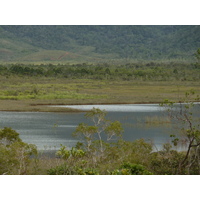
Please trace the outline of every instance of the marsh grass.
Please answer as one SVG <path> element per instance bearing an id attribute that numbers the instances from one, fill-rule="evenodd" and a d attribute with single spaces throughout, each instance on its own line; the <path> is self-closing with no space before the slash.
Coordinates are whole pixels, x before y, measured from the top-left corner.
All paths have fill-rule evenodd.
<path id="1" fill-rule="evenodd" d="M 137 128 L 135 127 L 139 128 L 141 127 L 146 128 L 164 126 L 171 126 L 172 124 L 172 120 L 171 122 L 170 118 L 163 116 L 147 116 L 143 117 L 134 117 L 136 118 L 132 120 L 136 121 L 132 123 L 128 122 L 123 123 L 124 126 L 130 128 Z"/>
<path id="2" fill-rule="evenodd" d="M 58 91 L 46 93 L 39 93 L 41 92 L 35 93 L 31 91 L 20 92 L 14 91 L 10 90 L 12 91 L 4 91 L 4 93 L 1 93 L 0 96 L 0 100 L 18 100 L 35 99 L 47 100 L 58 99 L 98 99 L 107 98 L 107 95 L 99 95 L 85 94 L 81 94 L 76 92 L 66 91 Z"/>
<path id="3" fill-rule="evenodd" d="M 36 111 L 34 110 L 42 111 L 46 111 L 48 108 L 42 108 L 42 104 L 46 105 L 47 104 L 101 104 L 136 103 L 157 103 L 161 102 L 165 99 L 171 99 L 172 101 L 176 101 L 184 96 L 185 92 L 192 89 L 196 91 L 196 93 L 200 93 L 199 82 L 185 81 L 186 82 L 178 81 L 137 81 L 139 80 L 131 81 L 101 80 L 81 79 L 57 78 L 41 77 L 43 78 L 38 77 L 2 76 L 0 78 L 0 101 L 2 102 L 0 105 L 0 110 L 22 110 Z M 51 108 L 50 111 L 55 109 Z"/>
<path id="4" fill-rule="evenodd" d="M 146 116 L 144 120 L 144 123 L 148 126 L 152 126 L 150 125 L 155 126 L 157 126 L 162 125 L 160 126 L 167 125 L 171 125 L 171 123 L 172 123 L 170 118 L 166 116 Z"/>
<path id="5" fill-rule="evenodd" d="M 155 115 L 156 116 L 150 116 L 136 117 L 135 120 L 136 121 L 135 124 L 136 127 L 143 127 L 147 128 L 163 126 L 171 126 L 173 123 L 171 119 L 167 116 L 163 114 L 164 115 L 159 116 Z"/>

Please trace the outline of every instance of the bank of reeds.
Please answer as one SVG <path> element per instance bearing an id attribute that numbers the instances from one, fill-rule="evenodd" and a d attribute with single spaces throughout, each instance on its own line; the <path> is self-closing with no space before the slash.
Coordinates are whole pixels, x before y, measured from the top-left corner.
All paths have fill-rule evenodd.
<path id="1" fill-rule="evenodd" d="M 155 115 L 157 116 L 147 116 L 143 117 L 139 118 L 141 117 L 136 117 L 136 123 L 135 127 L 136 126 L 138 127 L 142 126 L 143 127 L 150 128 L 148 127 L 163 126 L 171 126 L 172 124 L 172 123 L 171 119 L 167 116 L 159 116 Z M 134 127 L 134 126 L 134 125 L 129 125 L 129 127 Z"/>

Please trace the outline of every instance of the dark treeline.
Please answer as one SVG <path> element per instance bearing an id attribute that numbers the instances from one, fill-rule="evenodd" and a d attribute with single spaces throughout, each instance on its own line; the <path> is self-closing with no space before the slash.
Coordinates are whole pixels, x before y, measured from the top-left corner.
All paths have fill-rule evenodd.
<path id="1" fill-rule="evenodd" d="M 171 62 L 167 63 L 148 62 L 146 63 L 128 63 L 124 65 L 115 65 L 106 63 L 100 64 L 88 64 L 84 63 L 80 64 L 42 64 L 38 65 L 32 64 L 12 64 L 0 65 L 0 75 L 5 76 L 32 76 L 45 77 L 68 78 L 84 78 L 88 79 L 109 80 L 124 80 L 128 81 L 135 80 L 153 80 L 157 81 L 178 80 L 196 81 L 200 79 L 200 70 L 199 66 L 195 64 L 181 63 L 175 63 Z"/>

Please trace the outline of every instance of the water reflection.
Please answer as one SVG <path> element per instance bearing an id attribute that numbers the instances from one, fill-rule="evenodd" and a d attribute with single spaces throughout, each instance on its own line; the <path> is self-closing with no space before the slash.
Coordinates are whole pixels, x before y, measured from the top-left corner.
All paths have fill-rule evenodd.
<path id="1" fill-rule="evenodd" d="M 6 126 L 14 129 L 21 134 L 20 136 L 24 142 L 36 144 L 39 150 L 43 150 L 52 149 L 56 150 L 60 148 L 60 143 L 70 148 L 74 146 L 78 142 L 77 138 L 72 137 L 72 134 L 78 124 L 83 122 L 86 123 L 90 123 L 84 116 L 85 112 L 71 113 L 53 113 L 31 112 L 0 112 L 0 129 Z M 117 120 L 121 122 L 124 129 L 123 138 L 128 141 L 133 141 L 137 139 L 143 138 L 146 140 L 153 141 L 157 148 L 160 149 L 163 143 L 170 142 L 171 138 L 168 136 L 171 134 L 177 133 L 177 129 L 176 129 L 168 122 L 163 108 L 162 108 L 157 104 L 149 104 L 151 105 L 144 104 L 136 105 L 128 104 L 126 105 L 82 105 L 64 106 L 67 107 L 71 107 L 79 109 L 88 110 L 92 109 L 94 107 L 107 110 L 108 111 L 107 118 L 111 120 Z M 158 124 L 154 124 L 150 121 L 153 119 Z M 196 108 L 195 110 L 199 117 L 199 111 L 198 113 Z"/>
<path id="2" fill-rule="evenodd" d="M 59 107 L 72 108 L 81 110 L 86 111 L 91 110 L 93 108 L 98 108 L 102 110 L 105 110 L 109 112 L 158 112 L 162 110 L 164 110 L 164 108 L 160 107 L 159 104 L 116 104 L 114 105 L 55 105 L 52 107 Z"/>

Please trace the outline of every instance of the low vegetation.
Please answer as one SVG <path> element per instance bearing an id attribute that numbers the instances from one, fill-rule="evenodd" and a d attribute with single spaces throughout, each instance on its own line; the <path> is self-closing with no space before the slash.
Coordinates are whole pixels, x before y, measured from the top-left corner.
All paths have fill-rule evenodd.
<path id="1" fill-rule="evenodd" d="M 128 63 L 123 65 L 119 64 L 89 64 L 85 63 L 79 64 L 29 64 L 1 64 L 0 69 L 0 110 L 31 111 L 68 111 L 69 109 L 64 109 L 48 107 L 41 105 L 62 104 L 82 104 L 139 103 L 158 103 L 167 98 L 176 101 L 187 91 L 193 89 L 198 92 L 200 92 L 199 82 L 200 78 L 200 73 L 198 54 L 197 52 L 197 63 L 179 62 L 142 62 Z"/>
<path id="2" fill-rule="evenodd" d="M 10 128 L 6 127 L 0 130 L 0 174 L 16 174 L 20 175 L 24 174 L 28 174 L 28 168 L 32 163 L 34 159 L 30 160 L 30 156 L 36 156 L 37 154 L 37 149 L 35 145 L 25 143 L 20 139 L 19 134 L 14 130 Z"/>

